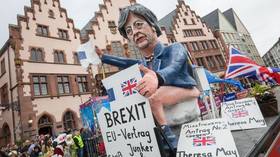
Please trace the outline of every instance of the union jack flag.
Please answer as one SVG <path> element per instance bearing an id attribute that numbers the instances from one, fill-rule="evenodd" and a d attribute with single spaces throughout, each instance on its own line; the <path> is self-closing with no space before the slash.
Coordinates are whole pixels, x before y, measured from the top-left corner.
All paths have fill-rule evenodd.
<path id="1" fill-rule="evenodd" d="M 276 73 L 280 71 L 280 69 L 277 68 L 265 67 L 259 65 L 248 57 L 242 52 L 237 49 L 230 46 L 229 57 L 229 61 L 225 76 L 225 78 L 245 77 L 253 78 L 257 79 L 261 81 L 267 81 L 265 80 L 271 81 L 275 83 L 280 83 L 280 75 Z"/>
<path id="2" fill-rule="evenodd" d="M 137 93 L 137 90 L 135 88 L 137 85 L 137 80 L 135 78 L 131 78 L 133 79 L 130 79 L 121 83 L 121 86 L 123 94 L 125 97 L 133 94 Z"/>
<path id="3" fill-rule="evenodd" d="M 239 111 L 241 110 L 234 112 L 232 114 L 233 119 L 234 118 L 245 117 L 249 115 L 247 110 Z"/>
<path id="4" fill-rule="evenodd" d="M 216 144 L 216 142 L 215 137 L 211 136 L 206 136 L 202 135 L 199 137 L 194 137 L 193 140 L 193 145 L 194 147 L 201 146 L 211 146 Z"/>

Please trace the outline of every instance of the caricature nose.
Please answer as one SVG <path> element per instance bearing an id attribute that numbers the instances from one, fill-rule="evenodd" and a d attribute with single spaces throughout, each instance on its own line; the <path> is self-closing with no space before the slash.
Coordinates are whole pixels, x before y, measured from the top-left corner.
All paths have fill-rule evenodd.
<path id="1" fill-rule="evenodd" d="M 138 34 L 138 32 L 142 29 L 140 28 L 132 27 L 132 34 L 136 34 L 134 35 Z"/>

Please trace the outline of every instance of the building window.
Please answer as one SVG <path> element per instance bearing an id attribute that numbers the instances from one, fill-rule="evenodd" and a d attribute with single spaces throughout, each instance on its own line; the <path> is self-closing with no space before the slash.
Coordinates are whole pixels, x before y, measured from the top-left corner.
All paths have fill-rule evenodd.
<path id="1" fill-rule="evenodd" d="M 197 29 L 193 30 L 195 33 L 194 32 L 195 36 L 204 36 L 202 29 Z"/>
<path id="2" fill-rule="evenodd" d="M 188 16 L 188 12 L 186 11 L 184 12 L 185 16 Z"/>
<path id="3" fill-rule="evenodd" d="M 252 52 L 248 49 L 247 52 L 250 53 Z M 2 65 L 2 64 L 1 63 L 1 65 Z"/>
<path id="4" fill-rule="evenodd" d="M 79 61 L 78 53 L 76 52 L 74 52 L 73 56 L 74 54 L 74 64 L 80 64 L 80 59 Z"/>
<path id="5" fill-rule="evenodd" d="M 201 44 L 203 49 L 205 50 L 209 49 L 209 47 L 207 41 L 200 41 Z"/>
<path id="6" fill-rule="evenodd" d="M 39 127 L 42 126 L 48 125 L 52 124 L 52 122 L 49 116 L 45 115 L 43 115 L 38 121 L 38 125 Z"/>
<path id="7" fill-rule="evenodd" d="M 84 92 L 88 92 L 89 91 L 88 86 L 87 77 L 85 76 L 78 76 L 77 79 L 79 90 L 79 92 L 83 93 Z"/>
<path id="8" fill-rule="evenodd" d="M 32 79 L 33 83 L 33 87 L 34 95 L 36 96 L 47 95 L 48 93 L 47 84 L 48 86 L 47 81 L 47 77 L 45 76 L 33 76 Z"/>
<path id="9" fill-rule="evenodd" d="M 31 60 L 34 61 L 42 62 L 43 60 L 43 53 L 41 48 L 31 48 Z"/>
<path id="10" fill-rule="evenodd" d="M 210 40 L 211 47 L 214 48 L 218 48 L 217 44 L 215 40 Z"/>
<path id="11" fill-rule="evenodd" d="M 198 51 L 199 50 L 198 43 L 196 42 L 190 42 L 192 47 L 193 52 L 194 51 Z"/>
<path id="12" fill-rule="evenodd" d="M 70 88 L 69 77 L 67 76 L 57 76 L 58 88 L 58 89 L 59 94 L 65 94 L 70 93 Z"/>
<path id="13" fill-rule="evenodd" d="M 185 37 L 198 36 L 204 36 L 204 34 L 202 30 L 203 29 L 189 29 L 187 30 L 183 30 L 183 33 Z"/>
<path id="14" fill-rule="evenodd" d="M 187 20 L 184 18 L 183 20 L 185 25 L 188 25 Z"/>
<path id="15" fill-rule="evenodd" d="M 49 33 L 48 26 L 43 25 L 39 25 L 38 23 L 37 28 L 36 30 L 38 35 L 45 36 L 49 36 Z"/>
<path id="16" fill-rule="evenodd" d="M 7 84 L 5 84 L 0 88 L 1 96 L 1 105 L 5 105 L 4 106 L 8 105 L 9 101 L 8 94 L 8 88 Z"/>
<path id="17" fill-rule="evenodd" d="M 117 27 L 115 23 L 115 21 L 108 21 L 108 27 L 110 30 L 112 34 L 116 34 L 117 32 Z"/>
<path id="18" fill-rule="evenodd" d="M 68 32 L 67 30 L 59 29 L 58 30 L 58 37 L 62 39 L 69 39 Z"/>
<path id="19" fill-rule="evenodd" d="M 1 76 L 6 72 L 5 63 L 5 59 L 4 57 L 1 61 Z"/>
<path id="20" fill-rule="evenodd" d="M 189 37 L 193 36 L 192 31 L 193 30 L 183 30 L 184 37 Z"/>
<path id="21" fill-rule="evenodd" d="M 57 63 L 65 63 L 65 57 L 63 51 L 55 50 L 54 53 L 54 62 Z"/>
<path id="22" fill-rule="evenodd" d="M 196 24 L 194 19 L 192 18 L 191 20 L 193 25 L 195 25 Z"/>
<path id="23" fill-rule="evenodd" d="M 215 68 L 216 66 L 215 62 L 214 61 L 212 56 L 207 56 L 209 57 L 206 57 L 207 62 L 210 68 Z"/>
<path id="24" fill-rule="evenodd" d="M 123 47 L 120 41 L 112 41 L 111 44 L 113 54 L 117 56 L 123 57 L 124 56 L 123 51 L 124 53 Z"/>
<path id="25" fill-rule="evenodd" d="M 49 10 L 48 13 L 50 18 L 54 18 L 54 12 L 51 10 Z"/>
<path id="26" fill-rule="evenodd" d="M 222 56 L 220 55 L 216 55 L 215 58 L 216 56 L 216 60 L 217 60 L 220 67 L 224 67 L 225 64 Z"/>
<path id="27" fill-rule="evenodd" d="M 201 66 L 206 67 L 204 61 L 202 57 L 200 58 L 196 58 L 196 59 L 198 66 Z"/>
<path id="28" fill-rule="evenodd" d="M 64 129 L 67 130 L 72 129 L 70 130 L 75 129 L 75 122 L 73 113 L 71 111 L 67 111 L 64 115 L 63 117 Z"/>

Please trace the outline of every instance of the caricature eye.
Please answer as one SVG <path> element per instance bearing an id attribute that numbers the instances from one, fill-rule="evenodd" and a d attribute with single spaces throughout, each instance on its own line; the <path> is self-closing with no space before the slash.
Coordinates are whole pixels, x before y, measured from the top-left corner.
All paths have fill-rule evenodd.
<path id="1" fill-rule="evenodd" d="M 132 28 L 131 27 L 127 27 L 125 30 L 126 34 L 128 35 L 132 35 Z"/>
<path id="2" fill-rule="evenodd" d="M 139 21 L 134 23 L 134 27 L 138 29 L 141 29 L 144 23 Z"/>

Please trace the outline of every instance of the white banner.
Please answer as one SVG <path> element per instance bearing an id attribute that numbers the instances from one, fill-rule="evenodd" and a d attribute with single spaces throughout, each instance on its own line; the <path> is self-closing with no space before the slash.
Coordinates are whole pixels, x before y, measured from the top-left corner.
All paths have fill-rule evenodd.
<path id="1" fill-rule="evenodd" d="M 177 152 L 176 156 L 179 157 L 239 157 L 239 155 L 233 138 L 226 120 L 224 119 L 214 119 L 208 120 L 184 124 L 181 129 L 180 137 L 179 139 Z"/>
<path id="2" fill-rule="evenodd" d="M 109 97 L 111 102 L 109 107 L 103 107 L 97 115 L 105 145 L 107 154 L 107 157 L 127 157 L 131 156 L 142 157 L 160 157 L 160 154 L 156 139 L 155 134 L 153 129 L 155 126 L 149 102 L 146 98 L 142 96 L 137 92 L 135 88 L 140 79 L 142 78 L 137 64 L 133 66 L 107 78 L 102 81 L 104 86 L 108 92 Z"/>
<path id="3" fill-rule="evenodd" d="M 258 104 L 255 98 L 245 98 L 243 99 L 225 102 L 222 103 L 222 109 L 221 111 L 222 117 L 227 119 L 231 130 L 238 130 L 255 128 L 266 127 L 266 123 L 259 108 Z"/>

